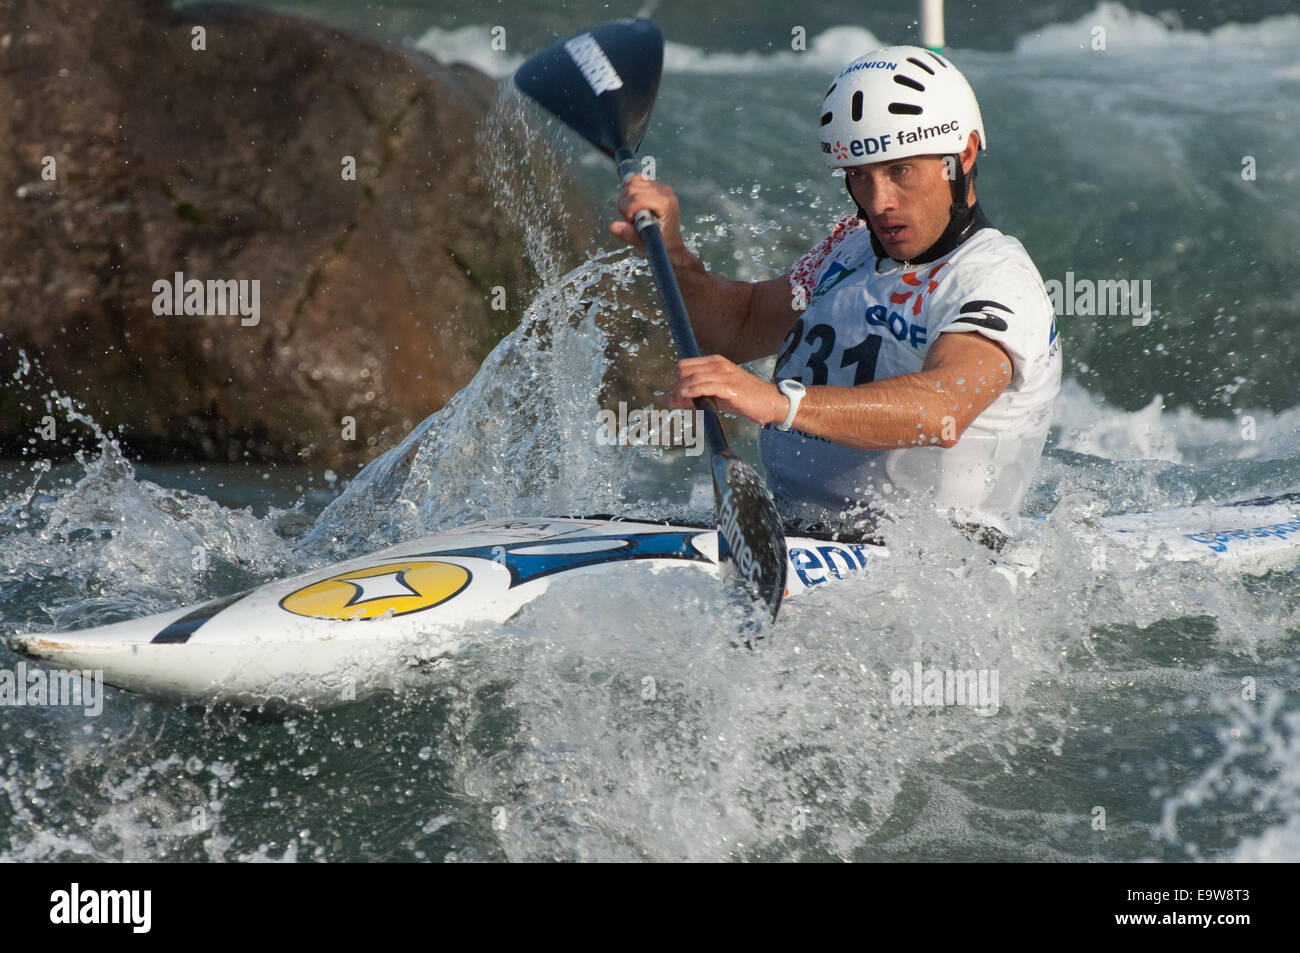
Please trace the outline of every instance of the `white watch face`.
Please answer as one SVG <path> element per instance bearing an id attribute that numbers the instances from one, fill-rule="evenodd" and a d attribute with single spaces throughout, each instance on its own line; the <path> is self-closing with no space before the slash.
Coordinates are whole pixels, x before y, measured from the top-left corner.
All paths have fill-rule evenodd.
<path id="1" fill-rule="evenodd" d="M 798 410 L 799 405 L 806 393 L 806 389 L 800 380 L 786 379 L 780 382 L 778 386 L 780 392 L 787 397 L 789 404 L 789 411 L 784 421 L 775 425 L 780 431 L 788 431 L 791 427 Z"/>

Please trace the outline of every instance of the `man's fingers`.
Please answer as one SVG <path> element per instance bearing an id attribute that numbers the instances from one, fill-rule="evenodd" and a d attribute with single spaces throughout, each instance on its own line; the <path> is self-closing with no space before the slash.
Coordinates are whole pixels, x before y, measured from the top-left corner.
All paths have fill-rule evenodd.
<path id="1" fill-rule="evenodd" d="M 678 374 L 698 371 L 702 369 L 718 365 L 726 365 L 731 363 L 726 358 L 716 354 L 710 354 L 692 358 L 686 358 L 678 361 Z"/>
<path id="2" fill-rule="evenodd" d="M 670 409 L 688 409 L 694 406 L 694 399 L 702 397 L 712 397 L 719 411 L 737 414 L 762 423 L 757 417 L 769 413 L 755 387 L 762 389 L 763 385 L 756 377 L 720 355 L 715 354 L 680 360 L 669 393 Z"/>
<path id="3" fill-rule="evenodd" d="M 713 396 L 725 399 L 737 397 L 738 392 L 733 382 L 722 376 L 703 370 L 683 375 L 675 390 L 684 397 Z"/>
<path id="4" fill-rule="evenodd" d="M 629 223 L 625 221 L 617 221 L 610 224 L 609 230 L 615 237 L 624 242 L 639 248 L 644 246 L 634 227 Z"/>
<path id="5" fill-rule="evenodd" d="M 619 212 L 630 221 L 640 209 L 648 209 L 661 219 L 666 216 L 675 199 L 671 189 L 664 185 L 647 179 L 638 174 L 624 183 L 619 200 Z"/>

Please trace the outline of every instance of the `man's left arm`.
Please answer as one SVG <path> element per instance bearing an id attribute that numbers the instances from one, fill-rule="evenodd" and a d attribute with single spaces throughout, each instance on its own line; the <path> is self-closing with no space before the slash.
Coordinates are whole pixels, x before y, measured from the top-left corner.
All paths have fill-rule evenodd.
<path id="1" fill-rule="evenodd" d="M 967 427 L 1004 391 L 1012 379 L 1012 361 L 1002 347 L 978 333 L 941 333 L 929 349 L 921 371 L 854 386 L 809 386 L 792 426 L 799 431 L 863 450 L 888 450 L 919 446 L 954 446 Z M 716 354 L 680 362 L 670 395 L 670 407 L 690 408 L 692 397 L 712 395 L 720 409 L 763 424 L 783 422 L 789 411 L 789 400 L 775 386 Z"/>

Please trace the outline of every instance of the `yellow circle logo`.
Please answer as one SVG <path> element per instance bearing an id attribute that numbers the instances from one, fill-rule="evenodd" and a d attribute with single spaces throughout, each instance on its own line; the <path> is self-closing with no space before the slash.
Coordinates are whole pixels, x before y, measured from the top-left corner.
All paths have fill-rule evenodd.
<path id="1" fill-rule="evenodd" d="M 285 597 L 279 604 L 287 611 L 305 617 L 339 620 L 370 619 L 389 613 L 401 615 L 424 610 L 444 603 L 465 589 L 471 578 L 470 572 L 461 566 L 445 562 L 412 561 L 390 563 L 345 573 L 311 584 Z"/>

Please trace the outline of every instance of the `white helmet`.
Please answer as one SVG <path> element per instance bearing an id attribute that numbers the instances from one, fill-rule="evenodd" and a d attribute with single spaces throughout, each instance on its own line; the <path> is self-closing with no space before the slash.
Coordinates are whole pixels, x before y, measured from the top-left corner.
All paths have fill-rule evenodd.
<path id="1" fill-rule="evenodd" d="M 831 167 L 843 167 L 920 155 L 961 153 L 972 130 L 978 133 L 980 151 L 988 146 L 976 97 L 963 75 L 944 57 L 914 45 L 881 48 L 852 62 L 839 73 L 826 95 L 821 111 L 820 132 L 821 147 Z"/>

